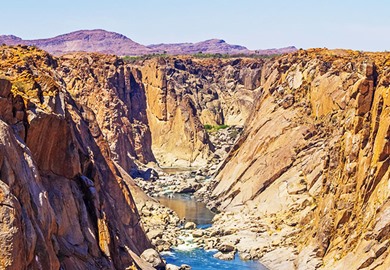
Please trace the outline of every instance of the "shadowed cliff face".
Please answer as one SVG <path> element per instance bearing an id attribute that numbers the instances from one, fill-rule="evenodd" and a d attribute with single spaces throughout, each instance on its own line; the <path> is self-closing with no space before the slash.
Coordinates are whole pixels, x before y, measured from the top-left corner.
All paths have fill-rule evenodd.
<path id="1" fill-rule="evenodd" d="M 59 76 L 56 70 L 58 63 L 47 54 L 34 48 L 16 48 L 2 47 L 0 90 L 0 133 L 0 214 L 2 218 L 0 240 L 0 269 L 58 269 L 62 267 L 66 269 L 124 269 L 130 266 L 148 268 L 138 256 L 150 245 L 139 223 L 139 216 L 130 192 L 110 157 L 110 151 L 92 111 L 79 106 L 66 90 L 64 82 Z"/>
<path id="2" fill-rule="evenodd" d="M 260 82 L 260 72 L 263 61 L 253 59 L 220 60 L 216 59 L 192 60 L 188 58 L 154 58 L 131 64 L 127 64 L 117 57 L 94 54 L 75 54 L 62 57 L 59 61 L 59 70 L 69 92 L 87 117 L 95 117 L 98 124 L 105 138 L 109 143 L 113 160 L 126 170 L 140 163 L 157 162 L 162 166 L 197 166 L 204 165 L 213 149 L 204 128 L 205 124 L 218 125 L 216 124 L 242 125 L 249 114 Z"/>
<path id="3" fill-rule="evenodd" d="M 253 59 L 239 59 L 231 60 L 209 59 L 193 59 L 184 57 L 182 58 L 164 58 L 147 60 L 138 65 L 147 97 L 147 114 L 152 137 L 152 150 L 160 165 L 167 166 L 199 166 L 204 165 L 214 148 L 210 142 L 207 134 L 204 129 L 204 124 L 217 125 L 223 124 L 234 125 L 242 125 L 250 113 L 254 99 L 259 90 L 261 67 L 264 61 Z"/>
<path id="4" fill-rule="evenodd" d="M 313 269 L 322 265 L 327 269 L 357 269 L 380 266 L 378 270 L 389 268 L 389 185 L 390 121 L 389 54 L 363 54 L 345 51 L 310 50 L 295 53 L 265 64 L 262 71 L 261 82 L 262 92 L 256 102 L 253 114 L 249 118 L 242 136 L 219 171 L 212 195 L 220 209 L 233 211 L 248 208 L 262 218 L 272 218 L 273 224 L 281 230 L 288 227 L 295 231 L 290 234 L 299 253 L 293 267 L 300 269 Z"/>
<path id="5" fill-rule="evenodd" d="M 151 150 L 151 136 L 146 113 L 147 106 L 146 99 L 146 95 L 142 85 L 135 79 L 140 75 L 132 67 L 124 65 L 122 61 L 114 56 L 106 56 L 93 54 L 89 55 L 85 54 L 68 55 L 60 59 L 60 65 L 59 70 L 69 92 L 86 117 L 96 121 L 97 125 L 101 130 L 110 147 L 112 157 L 114 161 L 127 170 L 136 166 L 134 162 L 136 160 L 142 163 L 147 163 L 155 160 L 154 156 Z"/>

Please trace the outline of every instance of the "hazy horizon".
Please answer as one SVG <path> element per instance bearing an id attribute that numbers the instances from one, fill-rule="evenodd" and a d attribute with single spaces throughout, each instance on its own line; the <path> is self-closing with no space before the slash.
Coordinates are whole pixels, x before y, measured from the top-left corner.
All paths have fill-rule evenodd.
<path id="1" fill-rule="evenodd" d="M 170 43 L 197 42 L 215 38 L 224 40 L 228 43 L 241 45 L 253 50 L 294 46 L 298 48 L 308 48 L 319 47 L 351 49 L 369 51 L 382 51 L 389 50 L 390 38 L 386 33 L 390 30 L 390 19 L 387 15 L 390 5 L 383 0 L 377 0 L 372 2 L 354 1 L 346 0 L 342 2 L 332 0 L 322 3 L 305 0 L 299 1 L 264 1 L 246 0 L 240 1 L 224 0 L 216 0 L 189 2 L 174 0 L 159 1 L 153 0 L 138 2 L 121 0 L 113 2 L 88 0 L 82 1 L 69 0 L 63 3 L 52 2 L 47 0 L 36 1 L 28 0 L 13 0 L 2 4 L 4 12 L 0 18 L 0 34 L 10 34 L 26 39 L 37 39 L 48 38 L 79 30 L 104 29 L 122 34 L 143 45 Z"/>

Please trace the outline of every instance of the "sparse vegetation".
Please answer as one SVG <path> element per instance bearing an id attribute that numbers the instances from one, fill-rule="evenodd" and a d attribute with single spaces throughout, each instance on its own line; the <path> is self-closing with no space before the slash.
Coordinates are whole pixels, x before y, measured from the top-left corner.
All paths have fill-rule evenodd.
<path id="1" fill-rule="evenodd" d="M 265 59 L 270 59 L 282 55 L 280 54 L 263 55 L 257 54 L 232 54 L 210 53 L 206 53 L 198 52 L 198 53 L 190 55 L 188 56 L 191 56 L 195 58 L 203 59 L 210 58 L 222 59 L 239 58 L 244 58 Z M 163 52 L 165 53 L 159 54 L 150 54 L 135 56 L 122 56 L 122 59 L 127 63 L 134 63 L 136 62 L 154 58 L 162 58 L 173 57 L 176 55 L 170 55 L 166 53 L 166 51 Z"/>
<path id="2" fill-rule="evenodd" d="M 169 55 L 165 53 L 161 54 L 150 54 L 135 56 L 123 56 L 122 58 L 125 63 L 133 63 L 135 62 L 144 60 L 154 58 L 164 58 L 169 57 Z"/>
<path id="3" fill-rule="evenodd" d="M 207 132 L 215 132 L 221 129 L 225 129 L 229 127 L 229 126 L 224 124 L 220 125 L 215 125 L 205 124 L 204 127 Z"/>
<path id="4" fill-rule="evenodd" d="M 195 58 L 220 58 L 224 59 L 235 58 L 247 58 L 264 59 L 268 59 L 276 57 L 282 55 L 280 54 L 272 54 L 268 55 L 254 54 L 231 54 L 211 53 L 204 53 L 201 52 L 191 55 Z"/>

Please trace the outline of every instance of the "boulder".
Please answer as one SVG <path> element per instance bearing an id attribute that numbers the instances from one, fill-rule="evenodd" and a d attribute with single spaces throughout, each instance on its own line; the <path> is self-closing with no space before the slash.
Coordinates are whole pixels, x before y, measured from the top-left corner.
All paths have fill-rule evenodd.
<path id="1" fill-rule="evenodd" d="M 191 185 L 187 183 L 183 183 L 182 185 L 178 186 L 177 191 L 179 193 L 192 193 L 196 191 Z"/>
<path id="2" fill-rule="evenodd" d="M 193 222 L 186 222 L 184 226 L 184 229 L 189 230 L 196 229 L 196 224 Z"/>
<path id="3" fill-rule="evenodd" d="M 240 255 L 239 256 L 241 260 L 246 261 L 251 259 L 251 255 L 249 253 L 243 252 L 238 254 Z"/>
<path id="4" fill-rule="evenodd" d="M 156 250 L 150 248 L 150 249 L 145 250 L 141 255 L 142 260 L 143 259 L 152 265 L 154 268 L 159 269 L 164 269 L 165 267 L 165 265 L 160 256 Z"/>
<path id="5" fill-rule="evenodd" d="M 294 96 L 290 94 L 289 95 L 285 95 L 287 96 L 281 101 L 281 106 L 285 109 L 286 109 L 292 106 L 293 105 L 295 100 L 294 101 Z"/>
<path id="6" fill-rule="evenodd" d="M 159 229 L 152 229 L 154 230 L 150 230 L 147 234 L 147 236 L 150 240 L 158 238 L 161 238 L 163 234 L 163 231 Z"/>
<path id="7" fill-rule="evenodd" d="M 135 169 L 131 169 L 129 175 L 133 178 L 141 178 L 146 181 L 155 180 L 159 179 L 159 176 L 157 171 L 151 168 L 146 169 L 145 171 L 139 169 L 133 168 Z"/>
<path id="8" fill-rule="evenodd" d="M 167 264 L 166 266 L 166 270 L 180 270 L 180 267 L 172 264 Z"/>
<path id="9" fill-rule="evenodd" d="M 213 255 L 213 257 L 221 260 L 233 260 L 235 255 L 235 252 L 233 251 L 231 252 L 225 253 L 221 252 L 217 252 L 217 253 Z"/>
<path id="10" fill-rule="evenodd" d="M 235 250 L 235 246 L 231 243 L 224 242 L 226 243 L 221 243 L 218 248 L 218 250 L 225 253 L 227 252 L 231 252 Z"/>
<path id="11" fill-rule="evenodd" d="M 295 181 L 288 183 L 287 188 L 287 192 L 291 195 L 301 194 L 305 192 L 307 189 L 307 185 L 303 179 L 299 179 L 301 180 Z"/>
<path id="12" fill-rule="evenodd" d="M 198 238 L 203 236 L 204 235 L 204 231 L 202 230 L 196 230 L 192 232 L 193 237 Z"/>
<path id="13" fill-rule="evenodd" d="M 195 178 L 191 178 L 182 182 L 182 184 L 178 186 L 177 191 L 179 193 L 192 193 L 201 188 L 201 184 L 199 184 L 197 180 Z"/>

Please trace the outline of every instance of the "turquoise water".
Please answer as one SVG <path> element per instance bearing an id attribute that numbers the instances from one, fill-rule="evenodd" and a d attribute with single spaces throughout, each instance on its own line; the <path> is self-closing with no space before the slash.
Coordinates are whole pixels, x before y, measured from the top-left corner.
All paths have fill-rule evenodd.
<path id="1" fill-rule="evenodd" d="M 228 261 L 220 260 L 213 257 L 213 255 L 218 251 L 206 251 L 202 249 L 194 249 L 190 251 L 176 251 L 164 253 L 162 254 L 167 263 L 174 264 L 179 266 L 182 264 L 186 264 L 191 266 L 193 270 L 222 270 L 226 269 L 233 270 L 268 270 L 259 263 L 254 261 L 244 261 L 240 260 L 237 253 L 234 260 Z"/>
<path id="2" fill-rule="evenodd" d="M 182 264 L 186 264 L 191 266 L 193 270 L 222 270 L 226 269 L 237 270 L 266 270 L 266 268 L 259 263 L 254 261 L 241 261 L 236 253 L 235 259 L 230 261 L 225 261 L 214 258 L 213 255 L 218 251 L 205 251 L 204 249 L 196 248 L 191 248 L 196 245 L 193 244 L 191 237 L 188 237 L 185 241 L 184 247 L 178 249 L 174 249 L 170 252 L 162 253 L 163 257 L 168 263 L 180 266 Z M 160 203 L 164 204 L 175 211 L 181 218 L 185 217 L 187 221 L 192 221 L 196 223 L 198 228 L 204 229 L 210 227 L 212 219 L 215 214 L 210 211 L 203 203 L 196 202 L 194 199 L 187 195 L 176 194 L 170 198 L 166 197 L 159 198 Z"/>

